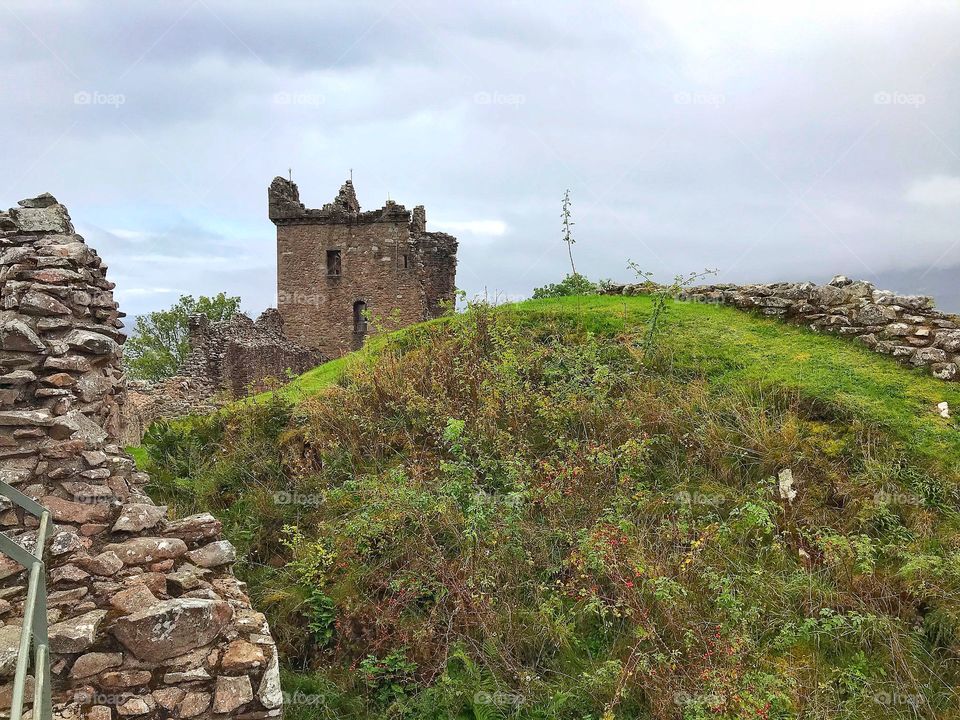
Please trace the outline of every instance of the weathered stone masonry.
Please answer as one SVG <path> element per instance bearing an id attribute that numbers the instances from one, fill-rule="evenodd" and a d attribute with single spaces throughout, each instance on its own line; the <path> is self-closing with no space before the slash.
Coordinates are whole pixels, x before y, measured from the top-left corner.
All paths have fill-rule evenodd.
<path id="1" fill-rule="evenodd" d="M 222 322 L 214 323 L 202 315 L 190 318 L 189 337 L 191 350 L 180 373 L 210 387 L 229 391 L 234 396 L 244 396 L 249 390 L 260 391 L 262 382 L 268 379 L 285 380 L 288 372 L 298 375 L 322 363 L 325 359 L 319 352 L 302 346 L 287 339 L 284 334 L 282 318 L 277 310 L 272 308 L 263 312 L 255 322 L 242 313 Z"/>
<path id="2" fill-rule="evenodd" d="M 451 235 L 427 232 L 425 209 L 418 205 L 412 212 L 391 200 L 380 210 L 361 212 L 351 180 L 344 184 L 335 200 L 319 209 L 308 209 L 300 202 L 298 187 L 292 182 L 277 176 L 268 190 L 269 216 L 277 227 L 278 306 L 288 338 L 317 349 L 332 358 L 360 348 L 366 336 L 381 326 L 391 329 L 439 316 L 445 303 L 454 302 L 457 241 Z M 368 323 L 367 316 L 375 318 L 374 324 Z"/>
<path id="3" fill-rule="evenodd" d="M 221 537 L 220 523 L 208 513 L 174 520 L 142 492 L 147 478 L 115 444 L 125 389 L 121 365 L 122 323 L 100 257 L 75 234 L 65 207 L 46 194 L 0 215 L 0 478 L 49 507 L 55 524 L 47 559 L 55 702 L 58 716 L 99 720 L 118 718 L 279 718 L 282 706 L 276 649 L 264 616 L 252 609 L 244 587 L 231 573 L 236 550 Z M 16 564 L 0 555 L 0 685 L 0 699 L 10 696 L 9 676 L 15 663 L 25 590 L 24 574 Z M 36 522 L 8 505 L 0 507 L 0 528 L 26 547 L 36 540 Z"/>
<path id="4" fill-rule="evenodd" d="M 121 432 L 117 443 L 122 447 L 140 445 L 145 433 L 156 420 L 182 417 L 193 414 L 210 414 L 222 407 L 228 400 L 217 393 L 216 389 L 207 384 L 203 379 L 181 376 L 176 376 L 157 382 L 138 380 L 128 380 L 121 412 Z"/>
<path id="5" fill-rule="evenodd" d="M 242 312 L 222 322 L 212 322 L 204 315 L 190 317 L 189 338 L 191 350 L 178 375 L 158 382 L 132 381 L 127 384 L 126 401 L 122 407 L 121 445 L 138 445 L 150 425 L 158 419 L 213 412 L 234 398 L 267 389 L 271 382 L 284 382 L 290 374 L 298 375 L 324 362 L 323 354 L 288 340 L 283 333 L 282 319 L 276 309 L 271 308 L 263 312 L 255 322 Z"/>
<path id="6" fill-rule="evenodd" d="M 726 304 L 810 327 L 814 331 L 832 333 L 851 338 L 874 350 L 915 366 L 928 368 L 936 378 L 960 382 L 960 317 L 936 311 L 930 297 L 901 295 L 885 290 L 876 290 L 872 284 L 837 276 L 827 286 L 810 283 L 778 283 L 758 285 L 738 285 L 722 284 L 694 287 L 682 292 L 681 299 Z M 637 294 L 644 291 L 643 285 L 614 285 L 607 291 L 611 294 Z"/>

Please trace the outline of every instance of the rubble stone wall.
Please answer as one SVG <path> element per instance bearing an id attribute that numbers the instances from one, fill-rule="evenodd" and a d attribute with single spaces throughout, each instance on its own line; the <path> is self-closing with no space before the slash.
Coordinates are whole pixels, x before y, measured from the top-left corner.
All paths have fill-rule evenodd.
<path id="1" fill-rule="evenodd" d="M 49 628 L 56 716 L 97 720 L 121 718 L 270 718 L 282 715 L 277 652 L 264 616 L 252 608 L 244 588 L 231 571 L 237 552 L 221 535 L 221 524 L 208 513 L 175 520 L 143 492 L 148 478 L 116 444 L 125 387 L 121 367 L 122 323 L 102 261 L 74 230 L 66 209 L 47 194 L 0 214 L 0 478 L 49 507 L 55 525 L 48 550 Z M 25 596 L 25 572 L 8 558 L 0 555 L 0 698 L 8 701 Z M 0 508 L 0 529 L 29 549 L 36 541 L 36 520 L 5 503 Z"/>
<path id="2" fill-rule="evenodd" d="M 255 322 L 242 313 L 222 322 L 212 322 L 205 316 L 192 316 L 189 327 L 191 351 L 178 375 L 158 382 L 129 381 L 121 415 L 120 446 L 139 445 L 150 424 L 159 419 L 211 413 L 235 398 L 267 389 L 272 381 L 285 382 L 289 374 L 298 375 L 324 362 L 325 358 L 316 350 L 304 347 L 287 339 L 283 333 L 282 320 L 277 309 L 267 309 Z"/>
<path id="3" fill-rule="evenodd" d="M 809 282 L 750 285 L 717 284 L 687 288 L 679 299 L 724 304 L 807 326 L 814 331 L 831 333 L 850 338 L 874 350 L 916 367 L 927 368 L 936 378 L 960 382 L 960 317 L 935 311 L 933 299 L 925 296 L 902 295 L 886 290 L 878 290 L 870 283 L 838 276 L 825 286 Z M 606 291 L 610 294 L 639 294 L 647 290 L 642 285 L 613 285 Z"/>
<path id="4" fill-rule="evenodd" d="M 224 405 L 223 399 L 206 383 L 191 377 L 176 376 L 157 382 L 128 380 L 124 402 L 121 408 L 120 434 L 118 440 L 121 447 L 140 445 L 144 435 L 154 421 L 165 418 L 176 418 L 194 414 L 210 414 Z"/>
<path id="5" fill-rule="evenodd" d="M 236 398 L 263 389 L 263 383 L 269 379 L 284 380 L 290 373 L 298 375 L 324 362 L 324 357 L 319 351 L 300 345 L 286 338 L 280 313 L 272 308 L 267 310 L 254 322 L 247 315 L 240 313 L 222 322 L 212 322 L 202 314 L 190 318 L 189 336 L 191 351 L 179 373 L 200 384 L 206 385 L 213 391 L 225 390 Z"/>

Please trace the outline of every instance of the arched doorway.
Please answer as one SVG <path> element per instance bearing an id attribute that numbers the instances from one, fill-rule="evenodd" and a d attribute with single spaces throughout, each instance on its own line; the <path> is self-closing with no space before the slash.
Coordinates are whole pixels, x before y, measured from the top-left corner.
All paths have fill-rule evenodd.
<path id="1" fill-rule="evenodd" d="M 353 305 L 353 321 L 354 333 L 359 334 L 365 334 L 367 331 L 367 306 L 365 302 L 361 300 L 356 300 Z"/>

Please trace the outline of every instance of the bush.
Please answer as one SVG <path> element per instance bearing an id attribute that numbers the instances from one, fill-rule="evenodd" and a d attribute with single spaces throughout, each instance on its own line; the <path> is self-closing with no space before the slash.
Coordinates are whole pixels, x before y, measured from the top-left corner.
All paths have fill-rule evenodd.
<path id="1" fill-rule="evenodd" d="M 603 283 L 594 283 L 581 274 L 567 274 L 561 282 L 536 288 L 533 293 L 533 299 L 554 298 L 568 296 L 577 296 L 596 295 L 602 289 Z"/>

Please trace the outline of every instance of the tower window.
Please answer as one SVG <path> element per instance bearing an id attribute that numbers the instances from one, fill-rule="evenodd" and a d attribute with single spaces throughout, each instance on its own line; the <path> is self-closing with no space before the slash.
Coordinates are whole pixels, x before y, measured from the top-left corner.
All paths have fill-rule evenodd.
<path id="1" fill-rule="evenodd" d="M 409 255 L 405 253 L 402 257 L 402 268 L 404 269 L 408 269 L 409 267 Z"/>
<path id="2" fill-rule="evenodd" d="M 327 276 L 341 276 L 341 250 L 326 250 Z"/>
<path id="3" fill-rule="evenodd" d="M 354 333 L 366 333 L 367 329 L 367 306 L 365 302 L 360 299 L 353 304 L 353 315 Z"/>

